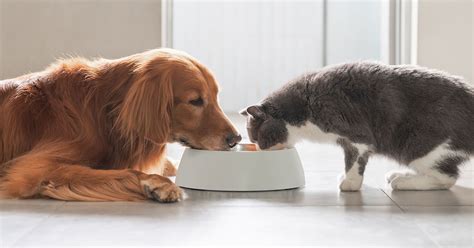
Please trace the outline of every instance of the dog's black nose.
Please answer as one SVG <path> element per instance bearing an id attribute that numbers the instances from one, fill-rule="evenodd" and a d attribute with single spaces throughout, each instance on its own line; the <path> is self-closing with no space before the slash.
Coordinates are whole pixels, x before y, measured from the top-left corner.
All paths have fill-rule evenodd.
<path id="1" fill-rule="evenodd" d="M 227 134 L 226 141 L 229 147 L 231 147 L 231 148 L 238 144 L 242 139 L 242 138 L 240 134 L 236 134 L 232 133 L 228 135 Z"/>

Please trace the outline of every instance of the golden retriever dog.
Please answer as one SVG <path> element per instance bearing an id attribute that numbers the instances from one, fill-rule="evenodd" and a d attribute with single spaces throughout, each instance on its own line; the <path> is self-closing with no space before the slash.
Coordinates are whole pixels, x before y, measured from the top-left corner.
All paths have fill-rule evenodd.
<path id="1" fill-rule="evenodd" d="M 182 191 L 167 177 L 175 174 L 175 168 L 165 155 L 166 144 L 175 141 L 196 149 L 227 150 L 236 145 L 241 138 L 218 104 L 218 85 L 211 72 L 194 58 L 181 51 L 169 49 L 158 49 L 114 60 L 99 59 L 92 61 L 79 58 L 61 60 L 43 71 L 11 79 L 0 81 L 0 195 L 5 198 L 26 198 L 47 197 L 61 200 L 86 201 L 134 201 L 150 199 L 162 202 L 175 202 L 182 198 Z M 158 174 L 148 174 L 154 170 Z"/>

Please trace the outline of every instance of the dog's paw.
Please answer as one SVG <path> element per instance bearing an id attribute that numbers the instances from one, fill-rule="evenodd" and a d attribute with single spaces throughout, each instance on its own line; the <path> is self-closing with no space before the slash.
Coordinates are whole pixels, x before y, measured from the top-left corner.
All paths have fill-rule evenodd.
<path id="1" fill-rule="evenodd" d="M 347 178 L 344 174 L 339 177 L 339 189 L 342 191 L 359 191 L 362 185 L 362 176 L 361 176 L 358 178 Z"/>
<path id="2" fill-rule="evenodd" d="M 176 202 L 182 199 L 183 195 L 182 190 L 175 184 L 168 179 L 160 176 L 155 176 L 149 179 L 141 181 L 142 186 L 145 194 L 149 199 L 155 200 L 162 203 L 167 203 Z"/>

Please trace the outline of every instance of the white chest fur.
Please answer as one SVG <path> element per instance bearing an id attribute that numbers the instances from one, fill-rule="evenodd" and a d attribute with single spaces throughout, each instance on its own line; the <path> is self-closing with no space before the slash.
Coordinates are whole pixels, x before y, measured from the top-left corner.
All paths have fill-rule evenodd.
<path id="1" fill-rule="evenodd" d="M 337 139 L 341 137 L 333 133 L 328 133 L 323 131 L 316 125 L 307 121 L 304 125 L 298 127 L 287 124 L 286 126 L 289 134 L 288 139 L 288 145 L 293 146 L 300 141 L 306 140 L 311 142 L 331 144 L 336 144 Z"/>

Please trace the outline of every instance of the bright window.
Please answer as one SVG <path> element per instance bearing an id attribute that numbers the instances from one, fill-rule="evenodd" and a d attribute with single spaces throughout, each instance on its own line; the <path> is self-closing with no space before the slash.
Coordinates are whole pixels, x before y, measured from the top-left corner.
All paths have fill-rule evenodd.
<path id="1" fill-rule="evenodd" d="M 304 1 L 196 1 L 174 0 L 172 5 L 171 46 L 188 52 L 208 66 L 215 74 L 222 88 L 220 98 L 221 104 L 225 111 L 235 112 L 246 106 L 257 102 L 289 80 L 305 72 L 318 69 L 326 65 L 354 60 L 370 59 L 388 62 L 388 33 L 385 28 L 388 21 L 387 1 L 338 1 L 332 0 Z"/>

